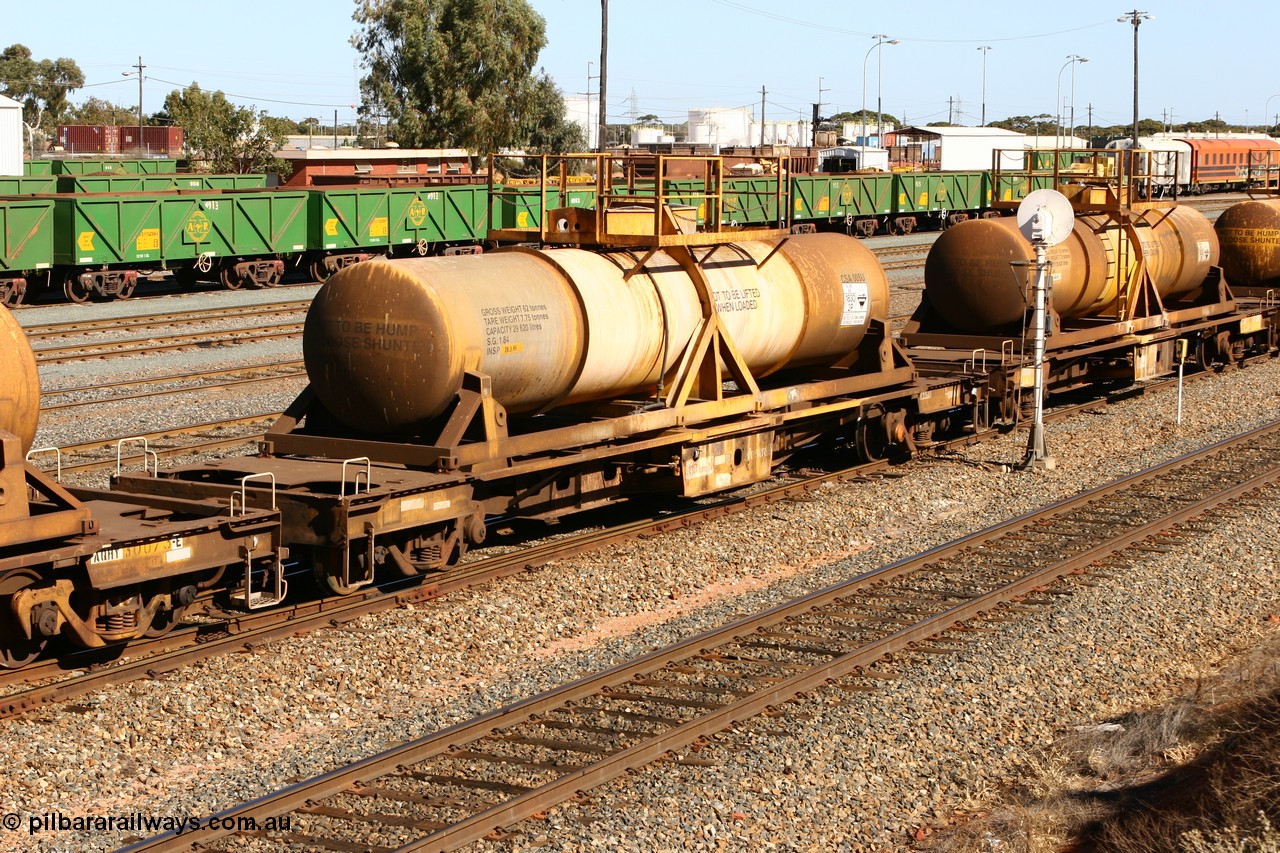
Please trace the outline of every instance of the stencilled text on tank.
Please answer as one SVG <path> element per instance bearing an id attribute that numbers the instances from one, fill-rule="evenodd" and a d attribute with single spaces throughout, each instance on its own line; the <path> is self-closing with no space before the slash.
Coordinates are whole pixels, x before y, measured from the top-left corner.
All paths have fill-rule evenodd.
<path id="1" fill-rule="evenodd" d="M 1220 238 L 1227 238 L 1236 244 L 1253 245 L 1280 246 L 1280 232 L 1272 228 L 1223 228 L 1220 232 Z"/>
<path id="2" fill-rule="evenodd" d="M 734 288 L 715 293 L 716 302 L 715 306 L 718 313 L 727 313 L 756 310 L 759 306 L 760 289 L 755 287 L 746 287 L 742 288 Z"/>
<path id="3" fill-rule="evenodd" d="M 485 355 L 502 355 L 520 352 L 524 347 L 524 336 L 544 330 L 544 323 L 550 319 L 546 303 L 536 304 L 518 303 L 516 304 L 491 306 L 480 309 L 485 328 Z"/>
<path id="4" fill-rule="evenodd" d="M 392 320 L 368 320 L 343 318 L 332 321 L 331 325 L 337 335 L 339 348 L 354 350 L 372 350 L 388 353 L 414 353 L 420 350 L 419 328 L 416 324 L 399 322 Z"/>

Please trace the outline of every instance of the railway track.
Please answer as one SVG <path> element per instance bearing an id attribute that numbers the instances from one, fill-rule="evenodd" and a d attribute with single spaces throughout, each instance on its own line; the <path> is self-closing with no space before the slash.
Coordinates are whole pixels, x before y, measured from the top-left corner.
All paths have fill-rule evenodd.
<path id="1" fill-rule="evenodd" d="M 251 305 L 212 309 L 169 312 L 128 317 L 89 319 L 23 326 L 29 341 L 36 341 L 101 331 L 116 332 L 127 330 L 157 329 L 167 332 L 173 327 L 193 323 L 215 322 L 228 319 L 255 318 L 264 313 L 304 312 L 311 301 L 308 297 L 263 305 Z"/>
<path id="2" fill-rule="evenodd" d="M 126 847 L 129 853 L 193 849 L 228 842 L 240 849 L 274 849 L 288 843 L 332 850 L 448 850 L 503 833 L 509 826 L 673 753 L 677 758 L 736 722 L 772 711 L 795 696 L 830 685 L 849 690 L 873 689 L 881 673 L 874 668 L 888 656 L 945 637 L 948 644 L 960 643 L 969 622 L 1004 619 L 1054 603 L 1060 580 L 1104 566 L 1107 573 L 1195 537 L 1178 526 L 1197 518 L 1198 525 L 1225 507 L 1272 511 L 1280 498 L 1280 421 L 803 597 L 761 613 L 225 811 L 182 834 L 170 833 Z M 947 646 L 925 645 L 926 650 L 948 652 Z"/>
<path id="3" fill-rule="evenodd" d="M 126 402 L 179 394 L 212 391 L 301 377 L 305 375 L 302 360 L 293 360 L 265 364 L 151 377 L 81 386 L 52 389 L 41 393 L 41 411 L 46 412 L 98 406 L 108 403 Z M 149 388 L 161 385 L 177 386 L 155 390 L 144 390 L 108 397 L 96 397 L 94 399 L 52 402 L 61 397 L 90 394 L 114 389 Z"/>
<path id="4" fill-rule="evenodd" d="M 150 457 L 150 465 L 160 460 L 256 444 L 266 433 L 258 431 L 227 436 L 223 432 L 257 424 L 268 425 L 281 415 L 278 411 L 258 414 L 170 428 L 140 434 L 88 441 L 57 448 L 56 469 L 50 469 L 43 448 L 32 451 L 34 461 L 61 477 L 136 465 L 144 455 Z M 160 443 L 190 436 L 208 436 L 192 442 L 166 445 Z M 96 457 L 86 461 L 63 464 L 62 459 L 82 456 Z"/>
<path id="5" fill-rule="evenodd" d="M 640 519 L 550 542 L 521 547 L 514 552 L 484 556 L 435 575 L 381 584 L 377 589 L 348 598 L 306 602 L 282 610 L 240 615 L 223 612 L 212 601 L 200 600 L 190 613 L 210 620 L 177 626 L 166 635 L 100 650 L 87 650 L 41 661 L 17 671 L 0 671 L 0 690 L 14 691 L 0 697 L 0 719 L 97 689 L 174 670 L 205 657 L 240 650 L 246 645 L 342 623 L 357 617 L 462 590 L 612 544 L 655 535 L 758 506 L 799 497 L 832 482 L 866 480 L 891 476 L 892 462 L 885 460 L 788 480 L 748 494 L 721 497 L 653 519 Z M 1173 384 L 1170 379 L 1116 394 L 1104 399 L 1057 407 L 1046 413 L 1046 422 L 1058 421 L 1105 404 Z M 936 448 L 940 452 L 984 439 L 990 432 L 959 437 Z M 115 460 L 104 460 L 86 466 L 64 466 L 63 473 L 111 468 Z M 179 448 L 165 454 L 180 455 L 188 450 Z M 115 447 L 111 442 L 96 442 L 98 447 Z"/>

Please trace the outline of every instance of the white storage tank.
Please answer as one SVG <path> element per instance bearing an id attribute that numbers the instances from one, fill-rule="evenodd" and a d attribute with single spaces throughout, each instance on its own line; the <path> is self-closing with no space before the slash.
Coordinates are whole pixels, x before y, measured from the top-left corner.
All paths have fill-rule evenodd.
<path id="1" fill-rule="evenodd" d="M 750 110 L 741 108 L 704 108 L 689 110 L 688 117 L 691 140 L 697 143 L 735 146 L 751 144 L 750 131 L 753 115 Z"/>
<path id="2" fill-rule="evenodd" d="M 631 130 L 631 145 L 637 146 L 660 143 L 662 135 L 662 128 L 658 127 L 642 126 L 634 126 Z"/>

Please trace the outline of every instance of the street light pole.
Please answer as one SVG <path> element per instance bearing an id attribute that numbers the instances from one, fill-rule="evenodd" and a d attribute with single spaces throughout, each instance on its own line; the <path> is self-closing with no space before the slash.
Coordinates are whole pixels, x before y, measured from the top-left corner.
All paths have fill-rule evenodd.
<path id="1" fill-rule="evenodd" d="M 1280 96 L 1280 93 L 1269 96 L 1265 103 L 1263 114 L 1263 120 L 1264 132 L 1270 133 L 1269 128 L 1273 125 L 1268 125 L 1266 121 L 1267 116 L 1270 110 L 1270 104 L 1273 99 Z"/>
<path id="2" fill-rule="evenodd" d="M 122 76 L 132 76 L 136 74 L 139 88 L 137 120 L 138 120 L 138 138 L 137 142 L 139 149 L 142 149 L 143 143 L 143 71 L 145 67 L 142 63 L 141 58 L 139 55 L 138 62 L 134 67 L 137 71 L 122 72 Z"/>
<path id="3" fill-rule="evenodd" d="M 1072 66 L 1071 76 L 1070 115 L 1070 123 L 1067 136 L 1069 140 L 1074 137 L 1074 131 L 1075 125 L 1074 120 L 1075 90 L 1075 73 L 1076 65 L 1088 62 L 1088 58 L 1073 55 L 1075 61 Z"/>
<path id="4" fill-rule="evenodd" d="M 1134 63 L 1133 77 L 1134 81 L 1133 110 L 1133 127 L 1132 148 L 1138 148 L 1139 112 L 1139 51 L 1138 30 L 1141 23 L 1145 20 L 1154 20 L 1154 16 L 1146 12 L 1140 11 L 1135 9 L 1118 18 L 1117 21 L 1123 23 L 1131 23 L 1133 27 Z"/>
<path id="5" fill-rule="evenodd" d="M 1074 104 L 1074 65 L 1088 60 L 1078 55 L 1073 54 L 1068 56 L 1067 61 L 1061 67 L 1058 74 L 1055 101 L 1055 148 L 1060 148 L 1062 139 L 1062 121 L 1061 78 L 1063 73 L 1068 66 L 1072 67 L 1072 122 L 1074 122 L 1073 114 Z"/>
<path id="6" fill-rule="evenodd" d="M 872 52 L 878 48 L 880 41 L 887 37 L 882 35 L 876 35 L 871 37 L 877 41 L 864 55 L 862 82 L 862 105 L 860 113 L 861 123 L 861 132 L 860 137 L 862 154 L 858 166 L 859 170 L 865 168 L 867 129 L 866 89 L 867 73 L 867 63 Z"/>
<path id="7" fill-rule="evenodd" d="M 882 80 L 882 50 L 877 52 L 878 63 L 877 78 L 877 145 L 883 147 L 881 142 L 882 134 L 882 109 L 881 102 Z M 881 36 L 877 47 L 881 47 L 885 43 L 895 45 L 900 43 L 900 39 L 891 39 L 885 40 L 885 37 Z"/>
<path id="8" fill-rule="evenodd" d="M 987 53 L 991 48 L 991 46 L 980 46 L 976 49 L 982 53 L 982 73 L 981 96 L 981 126 L 986 126 L 985 112 L 986 106 L 986 69 Z"/>

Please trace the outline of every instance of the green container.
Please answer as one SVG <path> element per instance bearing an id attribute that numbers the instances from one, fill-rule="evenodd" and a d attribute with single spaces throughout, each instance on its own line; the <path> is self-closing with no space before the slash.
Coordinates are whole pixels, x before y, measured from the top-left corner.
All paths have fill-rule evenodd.
<path id="1" fill-rule="evenodd" d="M 191 188 L 225 190 L 263 189 L 267 188 L 267 176 L 263 174 L 205 174 L 201 175 L 189 174 L 184 174 L 175 176 L 175 185 L 181 188 Z M 197 187 L 190 186 L 191 181 L 199 181 L 201 185 Z"/>
<path id="2" fill-rule="evenodd" d="M 160 265 L 162 257 L 161 207 L 163 196 L 95 195 L 63 195 L 55 200 L 54 231 L 55 264 L 70 266 L 130 264 L 142 263 Z"/>
<path id="3" fill-rule="evenodd" d="M 112 174 L 110 175 L 62 175 L 57 178 L 58 192 L 69 193 L 106 193 L 129 194 L 144 192 L 165 192 L 174 190 L 174 175 Z"/>
<path id="4" fill-rule="evenodd" d="M 943 211 L 961 211 L 982 209 L 988 207 L 986 172 L 919 172 L 915 173 L 897 173 L 896 214 L 908 213 L 931 214 Z"/>
<path id="5" fill-rule="evenodd" d="M 160 227 L 163 237 L 163 257 L 168 266 L 203 257 L 210 259 L 231 257 L 248 258 L 300 253 L 307 249 L 307 219 L 308 191 L 297 191 L 166 196 L 162 198 Z"/>
<path id="6" fill-rule="evenodd" d="M 340 187 L 309 190 L 309 249 L 324 251 L 333 251 L 363 248 L 381 249 L 390 246 L 390 229 L 389 188 Z"/>
<path id="7" fill-rule="evenodd" d="M 793 223 L 831 221 L 848 217 L 866 217 L 889 214 L 893 209 L 895 176 L 889 172 L 863 175 L 829 175 L 793 176 L 790 181 L 791 219 Z"/>
<path id="8" fill-rule="evenodd" d="M 508 186 L 499 189 L 495 196 L 491 213 L 494 228 L 515 229 L 536 229 L 540 227 L 544 193 L 540 186 L 514 187 Z M 546 191 L 546 203 L 549 208 L 572 207 L 594 208 L 596 201 L 595 187 L 569 189 L 562 198 L 559 188 Z"/>
<path id="9" fill-rule="evenodd" d="M 49 161 L 52 165 L 52 173 L 60 175 L 89 175 L 105 173 L 120 174 L 172 174 L 177 172 L 177 159 L 156 159 L 134 160 L 110 159 L 62 159 Z"/>
<path id="10" fill-rule="evenodd" d="M 24 163 L 24 170 L 23 174 L 29 176 L 49 176 L 55 174 L 53 161 L 49 160 L 26 160 Z"/>
<path id="11" fill-rule="evenodd" d="M 51 268 L 54 261 L 53 239 L 54 199 L 11 198 L 0 200 L 0 273 L 11 273 Z"/>
<path id="12" fill-rule="evenodd" d="M 249 194 L 165 195 L 96 195 L 62 196 L 55 200 L 55 262 L 60 265 L 77 266 L 121 264 L 164 267 L 185 262 L 206 254 L 212 257 L 270 255 L 303 251 L 306 247 L 306 191 Z"/>
<path id="13" fill-rule="evenodd" d="M 147 159 L 122 161 L 125 165 L 125 171 L 130 173 L 145 174 L 173 174 L 177 172 L 177 160 L 170 158 Z"/>
<path id="14" fill-rule="evenodd" d="M 778 179 L 772 176 L 755 178 L 729 178 L 720 189 L 722 208 L 720 219 L 722 225 L 749 225 L 759 227 L 775 227 L 778 222 Z M 699 210 L 698 222 L 702 222 L 703 210 Z M 700 208 L 704 201 L 698 200 Z M 782 204 L 786 205 L 785 195 Z M 785 209 L 781 215 L 786 215 Z"/>
<path id="15" fill-rule="evenodd" d="M 485 185 L 458 185 L 433 188 L 396 188 L 388 191 L 388 218 L 390 230 L 389 238 L 392 246 L 429 246 L 440 243 L 457 244 L 472 244 L 482 242 L 487 238 L 488 194 Z"/>
<path id="16" fill-rule="evenodd" d="M 55 176 L 49 175 L 37 175 L 33 176 L 0 176 L 0 196 L 44 194 L 57 192 L 57 180 Z"/>

